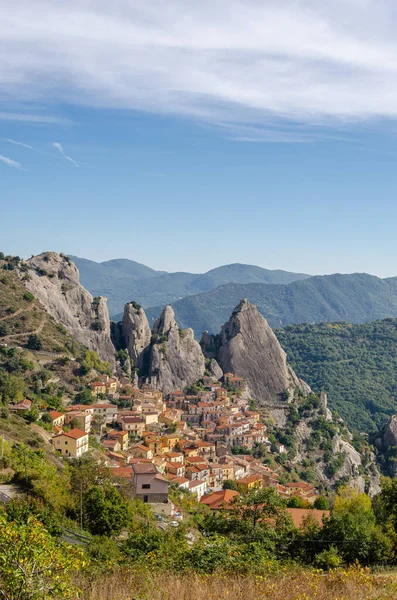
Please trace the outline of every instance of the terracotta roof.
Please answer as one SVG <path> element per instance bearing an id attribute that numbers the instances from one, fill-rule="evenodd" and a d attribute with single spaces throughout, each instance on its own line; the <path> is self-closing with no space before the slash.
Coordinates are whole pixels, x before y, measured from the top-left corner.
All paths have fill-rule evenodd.
<path id="1" fill-rule="evenodd" d="M 70 431 L 61 433 L 53 437 L 58 437 L 62 435 L 75 439 L 79 439 L 85 436 L 88 436 L 88 434 L 81 430 L 76 428 L 75 428 L 71 430 Z"/>
<path id="2" fill-rule="evenodd" d="M 122 422 L 127 424 L 136 423 L 140 423 L 144 424 L 144 422 L 142 418 L 141 417 L 127 416 L 119 418 Z"/>
<path id="3" fill-rule="evenodd" d="M 205 482 L 203 481 L 199 481 L 195 480 L 193 481 L 189 481 L 189 489 L 191 489 L 199 486 L 205 484 Z"/>
<path id="4" fill-rule="evenodd" d="M 122 431 L 112 430 L 111 430 L 108 435 L 112 437 L 116 437 L 128 435 L 128 432 L 123 430 Z"/>
<path id="5" fill-rule="evenodd" d="M 150 449 L 147 447 L 141 444 L 136 444 L 138 445 L 134 445 L 130 450 L 138 449 L 143 451 L 146 452 L 150 452 Z"/>
<path id="6" fill-rule="evenodd" d="M 323 525 L 324 519 L 330 515 L 330 511 L 326 510 L 323 511 L 314 509 L 287 508 L 286 510 L 291 516 L 295 527 L 300 528 L 303 524 L 306 518 L 312 518 L 321 526 Z"/>
<path id="7" fill-rule="evenodd" d="M 231 490 L 221 490 L 223 491 L 213 492 L 214 493 L 204 495 L 199 502 L 207 505 L 211 508 L 218 508 L 223 505 L 228 504 L 232 501 L 234 497 L 241 495 L 237 491 Z"/>
<path id="8" fill-rule="evenodd" d="M 116 467 L 112 469 L 112 474 L 113 476 L 121 478 L 132 479 L 132 467 L 128 466 L 126 467 Z"/>
<path id="9" fill-rule="evenodd" d="M 184 477 L 173 476 L 169 478 L 171 479 L 172 483 L 179 485 L 186 484 L 189 480 Z"/>
<path id="10" fill-rule="evenodd" d="M 156 466 L 152 463 L 137 463 L 132 465 L 132 467 L 133 471 L 137 474 L 157 474 L 157 470 Z"/>
<path id="11" fill-rule="evenodd" d="M 49 412 L 51 419 L 54 420 L 59 418 L 65 415 L 63 414 L 65 413 L 58 412 L 60 411 L 53 410 Z"/>
<path id="12" fill-rule="evenodd" d="M 239 484 L 248 484 L 257 482 L 262 481 L 262 477 L 258 475 L 251 475 L 240 479 L 236 482 Z"/>

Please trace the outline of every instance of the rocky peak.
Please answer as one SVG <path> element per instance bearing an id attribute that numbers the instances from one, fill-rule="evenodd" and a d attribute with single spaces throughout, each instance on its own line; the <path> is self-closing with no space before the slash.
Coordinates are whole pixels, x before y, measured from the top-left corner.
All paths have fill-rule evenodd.
<path id="1" fill-rule="evenodd" d="M 167 305 L 163 310 L 159 318 L 154 324 L 153 329 L 153 333 L 160 335 L 165 335 L 169 333 L 171 329 L 179 328 L 175 320 L 175 314 L 171 306 Z"/>
<path id="2" fill-rule="evenodd" d="M 151 333 L 148 321 L 145 312 L 142 307 L 134 302 L 132 302 L 125 305 L 121 327 L 126 347 L 130 356 L 139 369 L 139 363 L 143 361 L 140 358 L 143 352 L 149 347 L 151 338 Z"/>
<path id="3" fill-rule="evenodd" d="M 286 354 L 280 345 L 275 335 L 265 319 L 259 312 L 257 308 L 246 299 L 243 299 L 233 312 L 229 320 L 222 328 L 220 335 L 220 342 L 217 357 L 218 362 L 223 371 L 236 373 L 247 381 L 249 391 L 254 398 L 263 404 L 276 404 L 282 402 L 287 390 L 292 398 L 295 387 L 303 388 L 304 384 L 298 378 L 287 363 Z M 309 391 L 308 385 L 304 391 Z"/>
<path id="4" fill-rule="evenodd" d="M 205 360 L 200 346 L 194 338 L 193 329 L 181 330 L 175 320 L 174 312 L 171 307 L 167 306 L 154 326 L 152 340 L 149 352 L 149 364 L 148 375 L 152 384 L 167 393 L 176 389 L 185 387 L 194 383 L 204 375 L 205 369 Z"/>
<path id="5" fill-rule="evenodd" d="M 50 315 L 59 323 L 66 327 L 72 336 L 87 347 L 96 351 L 102 360 L 109 361 L 114 368 L 115 362 L 115 350 L 110 338 L 110 321 L 105 297 L 94 297 L 80 284 L 78 269 L 67 256 L 53 252 L 45 252 L 28 260 L 29 276 L 23 278 L 24 284 L 37 298 Z"/>

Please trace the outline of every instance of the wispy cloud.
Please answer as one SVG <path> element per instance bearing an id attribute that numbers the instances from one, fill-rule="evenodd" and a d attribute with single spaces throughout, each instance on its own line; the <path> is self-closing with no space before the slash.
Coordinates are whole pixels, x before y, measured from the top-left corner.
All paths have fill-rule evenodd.
<path id="1" fill-rule="evenodd" d="M 35 114 L 19 113 L 8 112 L 0 111 L 0 120 L 5 121 L 25 122 L 43 124 L 69 124 L 70 122 L 68 119 L 55 117 L 46 115 Z M 1 65 L 0 67 L 0 82 L 1 80 Z M 0 31 L 1 29 L 1 21 L 0 23 Z M 1 6 L 1 0 L 0 1 L 0 8 Z"/>
<path id="2" fill-rule="evenodd" d="M 59 142 L 55 142 L 51 144 L 53 145 L 52 146 L 58 150 L 62 157 L 63 158 L 68 161 L 72 163 L 75 167 L 79 167 L 80 166 L 79 163 L 65 153 L 63 146 Z"/>
<path id="3" fill-rule="evenodd" d="M 33 151 L 39 151 L 38 149 L 33 147 L 33 146 L 20 142 L 8 138 L 4 141 L 6 141 L 9 143 L 29 149 Z"/>
<path id="4" fill-rule="evenodd" d="M 10 167 L 18 169 L 22 169 L 22 165 L 18 162 L 14 160 L 9 158 L 2 155 L 0 155 L 0 161 L 9 167 Z"/>
<path id="5" fill-rule="evenodd" d="M 383 0 L 377 3 L 366 0 L 336 0 L 326 3 L 315 0 L 293 0 L 258 2 L 250 0 L 205 0 L 195 3 L 184 0 L 153 0 L 149 3 L 138 3 L 122 0 L 112 3 L 102 0 L 84 3 L 79 0 L 70 0 L 66 3 L 49 0 L 35 0 L 33 13 L 30 0 L 20 0 L 16 3 L 0 0 L 1 13 L 0 32 L 3 53 L 9 58 L 0 65 L 0 88 L 7 98 L 20 94 L 24 101 L 71 102 L 89 106 L 162 112 L 188 116 L 206 123 L 240 124 L 262 128 L 260 134 L 234 135 L 238 140 L 305 141 L 311 138 L 307 131 L 294 131 L 294 122 L 308 128 L 318 127 L 317 138 L 328 127 L 346 129 L 359 122 L 382 119 L 397 119 L 397 39 L 395 35 L 397 16 L 394 0 Z M 0 118 L 51 122 L 52 117 L 0 113 Z M 282 124 L 279 132 L 264 133 L 264 124 L 275 119 Z"/>

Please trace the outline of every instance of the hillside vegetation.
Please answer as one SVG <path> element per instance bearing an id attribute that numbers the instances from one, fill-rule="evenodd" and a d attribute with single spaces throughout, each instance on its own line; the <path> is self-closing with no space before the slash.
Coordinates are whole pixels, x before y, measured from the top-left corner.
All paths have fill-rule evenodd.
<path id="1" fill-rule="evenodd" d="M 205 329 L 211 333 L 218 333 L 220 328 L 227 320 L 234 307 L 245 297 L 255 305 L 273 328 L 296 323 L 311 323 L 344 321 L 354 323 L 366 322 L 389 317 L 397 317 L 397 278 L 382 279 L 366 274 L 358 274 L 344 275 L 336 274 L 327 276 L 317 276 L 285 285 L 243 284 L 230 284 L 219 287 L 211 291 L 182 299 L 172 304 L 177 320 L 182 328 L 192 327 L 199 338 Z M 145 310 L 150 320 L 157 318 L 161 310 L 161 306 Z"/>
<path id="2" fill-rule="evenodd" d="M 397 319 L 386 319 L 379 321 L 356 325 L 344 323 L 332 323 L 313 325 L 291 325 L 283 329 L 276 330 L 276 335 L 287 353 L 289 362 L 299 375 L 316 391 L 327 391 L 330 408 L 337 411 L 347 422 L 350 428 L 369 432 L 383 427 L 391 414 L 397 413 Z"/>

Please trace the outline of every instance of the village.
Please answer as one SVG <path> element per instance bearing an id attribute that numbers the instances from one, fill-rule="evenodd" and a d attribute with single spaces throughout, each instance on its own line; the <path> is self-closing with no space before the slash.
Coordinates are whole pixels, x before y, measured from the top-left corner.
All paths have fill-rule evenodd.
<path id="1" fill-rule="evenodd" d="M 80 459 L 93 447 L 102 451 L 105 464 L 117 478 L 130 486 L 133 496 L 153 506 L 156 513 L 172 516 L 175 509 L 169 498 L 169 488 L 171 484 L 193 495 L 200 502 L 215 510 L 226 505 L 237 495 L 266 487 L 274 488 L 283 498 L 299 497 L 307 506 L 313 505 L 319 494 L 314 486 L 306 482 L 280 483 L 277 471 L 248 453 L 257 444 L 263 444 L 269 454 L 282 454 L 287 452 L 282 444 L 272 444 L 266 434 L 266 426 L 261 420 L 259 411 L 252 409 L 252 402 L 244 392 L 246 385 L 245 380 L 228 372 L 221 383 L 212 377 L 205 377 L 196 385 L 184 390 L 176 390 L 164 398 L 163 393 L 146 384 L 139 388 L 131 386 L 130 382 L 103 375 L 90 385 L 95 402 L 91 404 L 73 404 L 66 407 L 64 412 L 54 410 L 45 412 L 45 418 L 53 428 L 52 445 L 64 459 Z M 30 402 L 26 400 L 9 408 L 13 413 L 22 413 L 30 409 Z M 247 454 L 231 452 L 236 447 L 246 449 Z"/>

